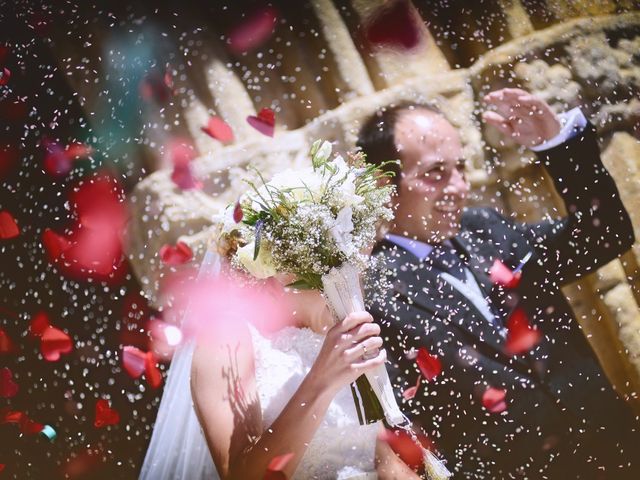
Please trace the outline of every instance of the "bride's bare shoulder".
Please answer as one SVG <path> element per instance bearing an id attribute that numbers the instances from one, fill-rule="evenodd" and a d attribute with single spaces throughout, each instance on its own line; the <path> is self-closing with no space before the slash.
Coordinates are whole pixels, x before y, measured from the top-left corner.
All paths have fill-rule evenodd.
<path id="1" fill-rule="evenodd" d="M 192 380 L 192 388 L 195 379 L 204 373 L 210 383 L 217 378 L 221 379 L 229 374 L 253 372 L 254 362 L 254 354 L 251 333 L 247 325 L 235 325 L 223 332 L 209 333 L 202 333 L 196 340 L 191 364 Z"/>

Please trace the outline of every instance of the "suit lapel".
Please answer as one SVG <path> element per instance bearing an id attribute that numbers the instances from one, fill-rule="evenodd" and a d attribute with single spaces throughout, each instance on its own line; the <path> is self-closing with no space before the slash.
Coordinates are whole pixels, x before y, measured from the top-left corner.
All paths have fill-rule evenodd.
<path id="1" fill-rule="evenodd" d="M 460 292 L 442 277 L 436 269 L 432 267 L 428 257 L 423 263 L 411 253 L 389 242 L 385 242 L 383 247 L 389 251 L 393 259 L 391 267 L 394 271 L 393 289 L 410 303 L 416 304 L 421 308 L 438 317 L 443 323 L 456 329 L 467 341 L 482 349 L 479 345 L 484 344 L 491 350 L 491 356 L 501 355 L 504 347 L 504 340 L 498 328 L 490 323 L 465 295 Z M 488 287 L 489 279 L 478 280 L 482 290 Z"/>
<path id="2" fill-rule="evenodd" d="M 506 363 L 512 364 L 513 359 L 504 353 L 504 338 L 501 334 L 500 328 L 490 323 L 467 297 L 446 281 L 432 265 L 428 258 L 423 262 L 409 252 L 389 242 L 385 242 L 376 249 L 385 249 L 392 258 L 390 266 L 394 274 L 393 288 L 395 292 L 406 298 L 407 302 L 415 304 L 439 318 L 443 324 L 455 329 L 459 335 L 483 354 Z M 466 258 L 470 269 L 484 294 L 489 297 L 495 293 L 487 272 L 492 260 L 475 254 L 470 248 L 469 244 L 456 238 L 454 244 Z"/>

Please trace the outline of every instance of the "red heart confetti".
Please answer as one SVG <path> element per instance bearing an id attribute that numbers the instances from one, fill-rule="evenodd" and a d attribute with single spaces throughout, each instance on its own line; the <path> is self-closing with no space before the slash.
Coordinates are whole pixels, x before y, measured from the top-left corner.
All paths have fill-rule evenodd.
<path id="1" fill-rule="evenodd" d="M 293 457 L 294 453 L 286 453 L 272 458 L 268 465 L 267 470 L 262 480 L 286 480 L 286 476 L 283 471 L 288 463 Z"/>
<path id="2" fill-rule="evenodd" d="M 416 383 L 415 386 L 410 387 L 406 389 L 406 390 L 402 392 L 403 398 L 408 401 L 409 400 L 413 399 L 417 393 L 422 377 L 423 376 L 419 375 Z"/>
<path id="3" fill-rule="evenodd" d="M 530 350 L 540 342 L 542 335 L 540 331 L 532 326 L 529 321 L 527 315 L 522 308 L 517 308 L 511 314 L 506 322 L 507 334 L 505 345 L 505 350 L 508 354 L 513 355 L 521 354 Z"/>
<path id="4" fill-rule="evenodd" d="M 175 246 L 169 245 L 163 245 L 160 250 L 159 254 L 162 261 L 165 265 L 175 266 L 184 264 L 190 261 L 193 257 L 193 253 L 190 247 L 185 243 L 181 241 L 178 241 Z"/>
<path id="5" fill-rule="evenodd" d="M 20 423 L 20 429 L 21 433 L 28 435 L 35 435 L 39 433 L 44 429 L 44 425 L 38 422 L 33 421 L 25 416 Z"/>
<path id="6" fill-rule="evenodd" d="M 32 337 L 40 337 L 44 332 L 50 325 L 49 317 L 46 312 L 42 311 L 36 313 L 31 320 L 30 325 L 29 332 Z"/>
<path id="7" fill-rule="evenodd" d="M 159 388 L 162 384 L 162 375 L 159 369 L 155 358 L 152 352 L 147 352 L 145 360 L 145 376 L 148 382 L 152 388 Z"/>
<path id="8" fill-rule="evenodd" d="M 232 130 L 230 126 L 221 118 L 217 116 L 211 116 L 208 121 L 207 126 L 201 128 L 202 131 L 213 138 L 218 140 L 223 143 L 231 143 L 234 139 L 234 135 Z"/>
<path id="9" fill-rule="evenodd" d="M 11 76 L 11 72 L 8 68 L 4 67 L 0 73 L 0 86 L 6 86 L 8 83 Z"/>
<path id="10" fill-rule="evenodd" d="M 9 368 L 5 367 L 0 370 L 0 397 L 6 398 L 10 398 L 15 396 L 18 392 L 19 388 L 18 384 L 13 381 L 13 374 Z"/>
<path id="11" fill-rule="evenodd" d="M 15 345 L 4 329 L 0 328 L 0 354 L 9 354 L 14 353 L 18 350 Z"/>
<path id="12" fill-rule="evenodd" d="M 122 236 L 127 219 L 127 214 L 122 189 L 116 179 L 107 174 L 99 174 L 82 180 L 69 197 L 69 201 L 73 208 L 73 212 L 78 219 L 68 239 L 69 243 L 66 249 L 63 241 L 49 233 L 47 240 L 50 244 L 50 257 L 54 258 L 58 251 L 62 251 L 58 264 L 64 274 L 76 278 L 116 282 L 119 275 L 123 276 L 126 269 L 122 244 Z"/>
<path id="13" fill-rule="evenodd" d="M 243 211 L 240 202 L 238 201 L 235 206 L 234 208 L 233 215 L 233 219 L 235 223 L 239 223 L 242 221 L 243 217 Z"/>
<path id="14" fill-rule="evenodd" d="M 17 237 L 20 233 L 19 228 L 13 216 L 7 211 L 0 211 L 0 239 L 9 239 Z"/>
<path id="15" fill-rule="evenodd" d="M 18 162 L 19 154 L 18 150 L 16 147 L 9 145 L 0 146 L 0 180 L 6 177 L 14 168 Z M 0 111 L 0 118 L 4 117 L 4 112 Z"/>
<path id="16" fill-rule="evenodd" d="M 41 338 L 40 347 L 41 352 L 45 360 L 52 362 L 60 359 L 61 354 L 65 354 L 71 352 L 73 348 L 73 344 L 71 338 L 64 332 L 50 325 L 42 334 Z"/>
<path id="17" fill-rule="evenodd" d="M 266 108 L 266 107 L 261 109 L 257 116 L 248 116 L 247 121 L 250 125 L 261 133 L 269 137 L 273 137 L 275 129 L 275 113 L 270 108 Z"/>
<path id="18" fill-rule="evenodd" d="M 485 409 L 492 413 L 501 413 L 507 409 L 506 398 L 506 392 L 504 389 L 500 389 L 492 387 L 488 387 L 485 391 L 482 396 L 482 403 Z"/>
<path id="19" fill-rule="evenodd" d="M 408 467 L 416 471 L 423 466 L 424 449 L 432 449 L 432 442 L 425 436 L 421 434 L 417 436 L 418 442 L 414 441 L 410 435 L 404 430 L 390 430 L 386 428 L 378 434 L 378 439 L 387 443 L 392 450 L 401 458 Z"/>
<path id="20" fill-rule="evenodd" d="M 258 47 L 267 41 L 274 32 L 278 18 L 278 13 L 276 9 L 269 6 L 260 9 L 245 17 L 245 20 L 235 26 L 229 31 L 227 41 L 229 50 L 235 54 L 245 53 Z"/>
<path id="21" fill-rule="evenodd" d="M 118 424 L 120 421 L 120 415 L 116 410 L 111 408 L 108 401 L 101 398 L 96 404 L 95 411 L 94 427 L 99 428 Z"/>
<path id="22" fill-rule="evenodd" d="M 71 245 L 68 239 L 52 230 L 48 228 L 44 230 L 42 237 L 42 243 L 46 251 L 49 262 L 53 263 L 57 261 L 60 257 Z"/>
<path id="23" fill-rule="evenodd" d="M 420 347 L 416 358 L 416 362 L 422 374 L 427 381 L 431 381 L 437 377 L 441 373 L 442 369 L 441 362 L 439 358 L 429 353 L 424 347 Z"/>
<path id="24" fill-rule="evenodd" d="M 508 289 L 515 289 L 518 285 L 521 279 L 522 272 L 514 273 L 505 265 L 499 259 L 495 259 L 493 264 L 489 271 L 489 275 L 492 283 L 496 284 Z"/>
<path id="25" fill-rule="evenodd" d="M 408 50 L 412 49 L 420 45 L 422 38 L 420 24 L 412 5 L 408 0 L 399 0 L 383 6 L 375 12 L 364 22 L 366 26 L 365 36 L 370 45 L 397 48 Z"/>
<path id="26" fill-rule="evenodd" d="M 126 346 L 123 348 L 122 361 L 124 370 L 133 378 L 139 378 L 145 370 L 146 353 L 133 346 Z"/>

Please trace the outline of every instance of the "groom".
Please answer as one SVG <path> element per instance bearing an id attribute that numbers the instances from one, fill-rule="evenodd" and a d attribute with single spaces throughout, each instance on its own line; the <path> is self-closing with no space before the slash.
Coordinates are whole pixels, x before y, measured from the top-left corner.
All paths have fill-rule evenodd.
<path id="1" fill-rule="evenodd" d="M 626 403 L 614 392 L 559 287 L 595 270 L 629 249 L 634 240 L 633 230 L 614 183 L 601 162 L 594 128 L 577 108 L 557 117 L 543 100 L 520 89 L 502 89 L 484 97 L 493 110 L 484 112 L 482 119 L 518 143 L 534 150 L 555 184 L 569 214 L 563 218 L 527 224 L 515 222 L 491 208 L 463 208 L 469 191 L 459 133 L 438 110 L 416 104 L 388 108 L 370 118 L 361 129 L 358 144 L 373 164 L 396 158 L 400 160 L 395 179 L 398 191 L 395 222 L 374 251 L 388 268 L 387 289 L 378 285 L 368 288 L 372 315 L 381 320 L 390 364 L 388 369 L 399 396 L 417 383 L 420 373 L 415 356 L 431 364 L 435 379 L 422 379 L 414 398 L 404 402 L 404 410 L 433 440 L 457 478 L 602 478 L 613 479 L 640 478 L 640 425 Z M 519 285 L 507 288 L 491 282 L 488 273 L 495 260 L 522 274 Z M 507 346 L 519 333 L 532 341 L 513 352 Z M 524 329 L 507 328 L 517 321 Z M 538 333 L 526 329 L 527 321 Z"/>

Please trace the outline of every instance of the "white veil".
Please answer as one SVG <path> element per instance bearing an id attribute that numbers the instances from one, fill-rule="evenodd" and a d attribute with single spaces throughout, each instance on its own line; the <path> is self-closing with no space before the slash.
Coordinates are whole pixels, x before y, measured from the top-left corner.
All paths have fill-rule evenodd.
<path id="1" fill-rule="evenodd" d="M 147 450 L 140 474 L 139 480 L 210 479 L 215 480 L 219 478 L 200 425 L 195 413 L 191 396 L 190 381 L 191 362 L 195 344 L 193 340 L 188 340 L 177 349 L 172 360 L 149 446 Z M 198 274 L 198 280 L 214 276 L 220 272 L 220 256 L 211 247 L 206 253 Z M 190 320 L 190 308 L 186 309 L 182 323 L 183 328 Z"/>

